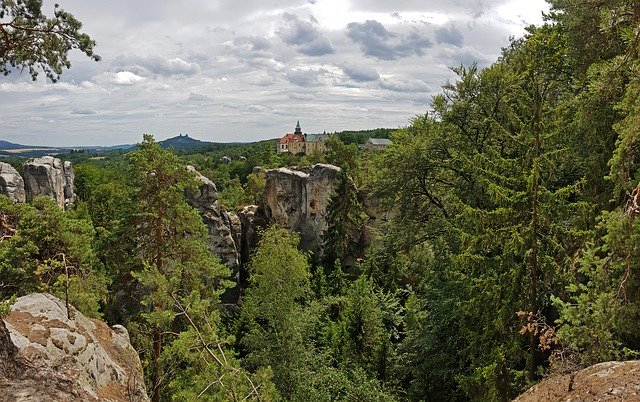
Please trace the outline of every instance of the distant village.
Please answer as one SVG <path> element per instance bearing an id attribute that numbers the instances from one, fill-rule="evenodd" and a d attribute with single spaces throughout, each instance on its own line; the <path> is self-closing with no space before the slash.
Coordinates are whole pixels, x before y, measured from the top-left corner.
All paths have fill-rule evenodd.
<path id="1" fill-rule="evenodd" d="M 293 133 L 286 133 L 277 141 L 277 152 L 282 153 L 303 154 L 308 155 L 316 153 L 322 153 L 326 152 L 326 141 L 332 135 L 325 132 L 321 134 L 311 134 L 303 133 L 298 120 Z M 392 143 L 389 139 L 381 138 L 369 138 L 361 147 L 373 151 L 383 151 Z"/>

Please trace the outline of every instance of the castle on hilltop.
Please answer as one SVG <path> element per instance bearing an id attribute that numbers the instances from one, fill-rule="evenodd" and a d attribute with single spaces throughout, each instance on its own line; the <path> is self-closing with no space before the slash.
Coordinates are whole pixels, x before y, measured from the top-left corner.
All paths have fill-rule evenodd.
<path id="1" fill-rule="evenodd" d="M 277 152 L 282 153 L 289 152 L 293 154 L 304 154 L 308 155 L 314 153 L 324 153 L 326 150 L 326 145 L 325 143 L 329 136 L 325 131 L 323 134 L 311 134 L 303 133 L 300 126 L 300 122 L 298 121 L 293 133 L 287 133 L 278 140 L 277 147 Z"/>

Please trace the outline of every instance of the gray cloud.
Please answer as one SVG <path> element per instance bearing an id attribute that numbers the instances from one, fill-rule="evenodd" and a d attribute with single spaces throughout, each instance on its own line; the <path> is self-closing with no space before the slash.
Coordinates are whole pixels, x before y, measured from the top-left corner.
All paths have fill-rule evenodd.
<path id="1" fill-rule="evenodd" d="M 348 63 L 343 63 L 340 67 L 347 76 L 351 79 L 358 82 L 364 82 L 377 81 L 380 77 L 380 75 L 376 69 L 364 66 L 355 66 Z"/>
<path id="2" fill-rule="evenodd" d="M 191 92 L 188 97 L 187 100 L 189 101 L 200 102 L 209 100 L 210 98 L 207 96 L 199 93 Z"/>
<path id="3" fill-rule="evenodd" d="M 481 69 L 491 64 L 491 60 L 486 56 L 474 48 L 467 46 L 464 47 L 451 49 L 443 49 L 437 57 L 450 66 L 457 66 L 461 65 L 468 66 L 476 62 Z"/>
<path id="4" fill-rule="evenodd" d="M 74 115 L 94 115 L 98 113 L 94 110 L 90 108 L 74 108 L 70 113 Z"/>
<path id="5" fill-rule="evenodd" d="M 461 31 L 457 29 L 452 25 L 448 28 L 444 26 L 436 29 L 435 34 L 436 42 L 439 44 L 448 44 L 459 47 L 463 45 L 464 39 Z"/>
<path id="6" fill-rule="evenodd" d="M 428 92 L 432 90 L 428 84 L 422 80 L 412 79 L 399 80 L 383 79 L 380 83 L 380 88 L 383 89 L 395 92 L 410 93 L 415 93 Z"/>
<path id="7" fill-rule="evenodd" d="M 168 77 L 171 76 L 182 76 L 186 77 L 198 74 L 201 70 L 199 64 L 186 61 L 178 57 L 168 58 L 157 55 L 144 56 L 136 55 L 130 55 L 128 56 L 121 56 L 116 59 L 115 63 L 118 69 L 128 70 L 140 75 L 155 75 Z"/>
<path id="8" fill-rule="evenodd" d="M 331 41 L 318 30 L 317 26 L 317 21 L 312 17 L 307 21 L 300 20 L 298 16 L 293 14 L 285 13 L 283 16 L 284 24 L 277 32 L 283 42 L 288 45 L 293 46 L 301 53 L 310 56 L 321 56 L 334 53 L 336 51 Z"/>
<path id="9" fill-rule="evenodd" d="M 304 93 L 298 93 L 292 92 L 294 93 L 288 93 L 288 95 L 287 95 L 290 99 L 299 100 L 314 100 L 315 98 L 316 97 L 312 94 Z"/>
<path id="10" fill-rule="evenodd" d="M 298 86 L 305 87 L 320 86 L 322 83 L 321 79 L 329 73 L 326 69 L 322 68 L 317 69 L 292 69 L 288 70 L 285 74 L 287 80 L 293 84 Z"/>
<path id="11" fill-rule="evenodd" d="M 427 37 L 425 32 L 421 32 L 415 26 L 408 34 L 400 34 L 389 31 L 379 22 L 374 20 L 368 20 L 364 23 L 353 22 L 348 24 L 346 34 L 353 42 L 359 44 L 363 53 L 368 56 L 383 60 L 395 60 L 412 56 L 423 56 L 425 50 L 433 46 L 431 40 Z"/>
<path id="12" fill-rule="evenodd" d="M 271 111 L 271 108 L 263 106 L 264 105 L 255 104 L 251 104 L 246 107 L 246 111 L 258 113 L 267 112 Z"/>
<path id="13" fill-rule="evenodd" d="M 227 45 L 231 52 L 236 54 L 237 56 L 245 58 L 269 58 L 273 55 L 269 51 L 272 47 L 271 41 L 263 37 L 250 36 L 248 37 L 241 37 L 237 38 Z"/>
<path id="14" fill-rule="evenodd" d="M 475 18 L 481 17 L 489 7 L 495 7 L 507 2 L 509 0 L 458 0 L 454 1 L 446 0 L 430 0 L 428 3 L 428 9 L 434 11 L 450 14 L 459 12 L 467 14 Z M 365 9 L 377 12 L 393 13 L 421 11 L 427 8 L 424 0 L 405 0 L 401 1 L 375 0 L 354 0 L 353 7 L 360 9 Z"/>

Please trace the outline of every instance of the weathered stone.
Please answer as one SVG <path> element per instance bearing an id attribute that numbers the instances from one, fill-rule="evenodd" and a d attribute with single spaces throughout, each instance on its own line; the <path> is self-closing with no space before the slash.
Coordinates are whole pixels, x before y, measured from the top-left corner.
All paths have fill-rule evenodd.
<path id="1" fill-rule="evenodd" d="M 300 245 L 301 249 L 312 251 L 318 255 L 322 253 L 322 236 L 327 229 L 327 207 L 337 184 L 341 168 L 326 164 L 316 164 L 306 173 L 285 168 L 265 170 L 266 182 L 264 195 L 260 208 L 267 220 L 280 226 L 299 233 L 301 238 Z"/>
<path id="2" fill-rule="evenodd" d="M 21 203 L 25 202 L 26 198 L 24 185 L 24 181 L 16 169 L 8 163 L 0 162 L 0 194 L 6 195 L 15 202 Z"/>
<path id="3" fill-rule="evenodd" d="M 208 232 L 207 239 L 207 247 L 214 255 L 219 256 L 222 262 L 232 270 L 232 280 L 238 282 L 239 268 L 239 246 L 236 240 L 240 237 L 238 218 L 233 214 L 228 213 L 218 201 L 216 185 L 213 182 L 195 170 L 192 166 L 188 166 L 189 170 L 195 173 L 197 180 L 201 183 L 198 190 L 194 192 L 188 191 L 186 195 L 188 204 L 197 209 L 204 222 L 207 227 Z"/>
<path id="4" fill-rule="evenodd" d="M 29 161 L 24 164 L 24 176 L 26 191 L 33 198 L 40 196 L 50 196 L 61 208 L 72 204 L 74 200 L 73 184 L 74 178 L 74 172 L 71 163 L 67 161 L 63 163 L 57 158 L 49 156 L 39 158 L 35 158 Z"/>
<path id="5" fill-rule="evenodd" d="M 640 401 L 640 361 L 614 361 L 597 364 L 581 370 L 570 373 L 553 375 L 546 378 L 516 398 L 514 401 L 521 402 L 583 401 Z"/>
<path id="6" fill-rule="evenodd" d="M 246 270 L 246 266 L 249 262 L 252 251 L 256 248 L 258 241 L 258 235 L 257 230 L 259 225 L 258 218 L 258 205 L 250 205 L 245 207 L 237 213 L 241 225 L 240 254 L 240 260 L 242 264 L 240 271 L 240 283 L 243 288 L 248 285 L 248 274 Z"/>
<path id="7" fill-rule="evenodd" d="M 0 388 L 15 401 L 81 400 L 86 401 L 148 401 L 144 386 L 141 363 L 136 352 L 131 345 L 125 329 L 120 326 L 114 331 L 101 321 L 87 318 L 73 308 L 69 320 L 64 302 L 49 294 L 32 294 L 18 298 L 5 320 L 12 342 L 20 352 L 15 360 L 22 368 L 19 373 L 0 373 Z M 0 330 L 0 345 L 7 342 Z M 1 345 L 0 350 L 9 350 Z"/>

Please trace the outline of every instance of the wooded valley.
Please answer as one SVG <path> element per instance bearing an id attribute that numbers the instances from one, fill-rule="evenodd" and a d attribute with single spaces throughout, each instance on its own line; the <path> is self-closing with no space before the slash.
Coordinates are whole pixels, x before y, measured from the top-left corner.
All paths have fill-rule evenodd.
<path id="1" fill-rule="evenodd" d="M 354 132 L 330 138 L 327 153 L 303 156 L 276 153 L 272 141 L 193 153 L 164 149 L 148 134 L 133 152 L 114 152 L 98 158 L 74 154 L 76 200 L 65 212 L 46 196 L 17 204 L 3 196 L 0 200 L 0 293 L 8 306 L 14 297 L 37 291 L 64 297 L 83 314 L 126 327 L 143 364 L 147 390 L 153 400 L 285 400 L 330 401 L 511 400 L 547 375 L 566 373 L 604 361 L 637 359 L 640 349 L 640 225 L 635 222 L 640 211 L 640 3 L 625 0 L 589 1 L 554 0 L 546 23 L 513 40 L 496 62 L 482 70 L 475 65 L 454 67 L 457 79 L 445 84 L 430 109 L 390 135 L 393 144 L 382 153 L 358 149 Z M 317 163 L 334 164 L 342 169 L 328 204 L 321 249 L 299 247 L 300 234 L 266 221 L 257 223 L 256 242 L 236 273 L 207 249 L 207 227 L 185 194 L 197 192 L 201 184 L 187 164 L 215 183 L 221 208 L 232 213 L 248 205 L 261 205 L 265 187 L 265 169 L 294 166 L 307 171 Z M 380 218 L 372 225 L 370 209 Z"/>

